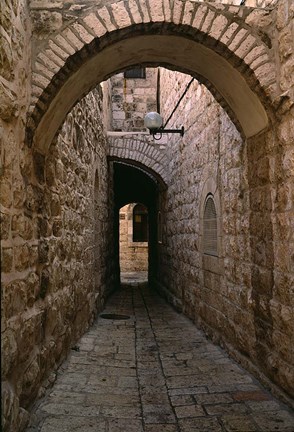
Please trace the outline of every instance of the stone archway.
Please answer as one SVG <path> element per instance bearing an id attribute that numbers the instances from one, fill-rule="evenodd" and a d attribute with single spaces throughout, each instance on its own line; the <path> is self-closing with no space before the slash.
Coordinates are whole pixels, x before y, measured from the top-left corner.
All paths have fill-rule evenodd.
<path id="1" fill-rule="evenodd" d="M 256 344 L 252 357 L 257 364 L 263 364 L 266 357 L 268 361 L 264 367 L 268 376 L 287 387 L 285 375 L 289 375 L 286 367 L 275 367 L 283 364 L 277 353 L 271 354 L 274 344 L 273 321 L 279 329 L 280 304 L 279 297 L 293 279 L 293 273 L 289 271 L 289 260 L 281 259 L 288 245 L 280 226 L 281 215 L 277 213 L 282 209 L 284 219 L 290 226 L 290 184 L 285 161 L 291 152 L 289 144 L 294 135 L 290 128 L 289 114 L 293 106 L 293 89 L 285 87 L 286 71 L 279 67 L 282 60 L 286 63 L 291 54 L 287 44 L 281 42 L 284 37 L 281 10 L 263 10 L 219 3 L 186 0 L 162 1 L 151 0 L 144 2 L 136 0 L 121 1 L 111 0 L 107 5 L 85 8 L 78 3 L 70 10 L 60 9 L 60 25 L 55 28 L 53 33 L 34 43 L 32 102 L 27 127 L 27 142 L 32 145 L 37 153 L 46 154 L 50 145 L 66 114 L 76 102 L 100 81 L 123 69 L 137 65 L 161 65 L 191 74 L 207 86 L 226 111 L 246 140 L 250 210 L 250 224 L 252 302 L 249 306 L 254 314 Z M 280 8 L 289 8 L 289 3 L 285 0 Z M 288 279 L 284 282 L 284 269 Z M 284 77 L 281 81 L 281 71 Z M 277 293 L 272 289 L 277 287 Z"/>
<path id="2" fill-rule="evenodd" d="M 108 136 L 109 148 L 109 158 L 113 160 L 120 160 L 143 168 L 146 172 L 147 169 L 153 177 L 156 178 L 160 185 L 161 190 L 162 189 L 166 188 L 169 173 L 168 172 L 168 163 L 166 153 L 152 145 L 152 140 L 148 139 L 148 136 L 144 137 L 135 135 L 133 138 L 123 137 Z"/>
<path id="3" fill-rule="evenodd" d="M 27 402 L 37 394 L 40 377 L 44 377 L 58 356 L 48 337 L 48 344 L 39 351 L 33 349 L 44 329 L 61 320 L 56 319 L 56 308 L 48 301 L 48 312 L 35 307 L 34 296 L 41 302 L 49 284 L 48 273 L 41 270 L 49 252 L 46 243 L 42 241 L 40 232 L 49 228 L 42 222 L 40 207 L 45 206 L 43 165 L 53 139 L 73 105 L 101 80 L 118 71 L 136 64 L 163 64 L 170 68 L 190 73 L 207 85 L 227 111 L 237 127 L 247 138 L 248 147 L 244 159 L 250 169 L 248 176 L 250 208 L 250 283 L 253 287 L 248 300 L 248 307 L 253 313 L 256 335 L 256 344 L 251 354 L 254 363 L 288 392 L 294 391 L 289 384 L 293 374 L 284 359 L 284 349 L 291 340 L 291 308 L 287 303 L 293 281 L 293 254 L 289 249 L 292 233 L 293 208 L 291 174 L 293 166 L 293 128 L 289 119 L 293 92 L 285 87 L 286 68 L 281 68 L 292 55 L 287 43 L 281 44 L 287 35 L 281 33 L 291 24 L 288 18 L 282 22 L 281 10 L 273 12 L 200 1 L 136 0 L 121 1 L 109 0 L 106 6 L 87 6 L 77 1 L 74 6 L 69 3 L 54 3 L 57 8 L 48 9 L 39 2 L 31 2 L 31 11 L 35 18 L 33 43 L 31 103 L 26 132 L 27 143 L 34 146 L 34 153 L 23 145 L 23 125 L 26 105 L 22 91 L 8 96 L 13 99 L 19 95 L 21 115 L 17 121 L 8 116 L 18 115 L 15 106 L 5 119 L 12 131 L 4 142 L 10 153 L 15 153 L 17 161 L 13 160 L 13 169 L 19 169 L 10 185 L 12 168 L 6 169 L 7 205 L 5 202 L 5 248 L 7 315 L 8 319 L 17 311 L 19 318 L 8 321 L 5 350 L 10 361 L 5 362 L 8 366 L 4 398 L 8 429 L 25 417 L 23 401 Z M 27 59 L 27 67 L 19 71 L 20 65 L 15 66 L 19 89 L 29 75 L 30 25 L 19 33 L 26 33 L 26 39 L 18 44 L 18 56 Z M 40 36 L 35 28 L 42 13 L 55 25 Z M 24 285 L 29 291 L 27 305 L 33 305 L 28 314 L 22 302 L 16 303 L 17 295 L 21 296 Z M 21 371 L 16 383 L 9 374 L 20 357 Z M 22 361 L 30 350 L 32 355 L 25 370 Z M 14 262 L 17 271 L 10 286 L 10 272 Z M 275 127 L 272 122 L 272 107 L 279 121 Z M 68 300 L 66 320 L 71 312 L 70 294 Z M 60 305 L 66 301 L 64 291 L 60 291 Z M 12 194 L 17 215 L 16 219 L 12 212 Z M 33 176 L 29 165 L 33 165 L 33 154 L 36 172 Z M 62 349 L 62 340 L 58 338 L 58 349 Z M 282 8 L 290 1 L 281 0 Z M 63 254 L 64 248 L 62 244 L 58 251 Z M 278 24 L 280 35 L 274 33 Z M 15 281 L 20 275 L 25 281 Z M 27 227 L 34 227 L 33 235 Z M 279 78 L 284 73 L 284 84 Z M 83 180 L 83 172 L 77 173 Z M 54 212 L 58 210 L 54 200 Z M 54 229 L 59 230 L 56 222 Z M 279 23 L 276 17 L 279 11 Z M 37 336 L 33 329 L 38 329 Z"/>
<path id="4" fill-rule="evenodd" d="M 268 35 L 257 27 L 258 18 L 254 18 L 254 9 L 248 8 L 191 1 L 152 1 L 143 3 L 130 0 L 127 2 L 115 1 L 106 6 L 89 8 L 85 11 L 77 7 L 78 12 L 72 12 L 70 23 L 63 27 L 51 37 L 35 45 L 36 55 L 33 62 L 33 95 L 27 132 L 28 141 L 33 142 L 40 153 L 45 153 L 66 114 L 79 99 L 98 83 L 112 74 L 135 64 L 164 65 L 173 69 L 190 73 L 206 84 L 225 108 L 234 122 L 246 137 L 252 137 L 268 127 L 268 116 L 264 107 L 277 97 L 276 77 L 273 51 Z M 61 20 L 67 18 L 66 12 L 62 11 Z"/>

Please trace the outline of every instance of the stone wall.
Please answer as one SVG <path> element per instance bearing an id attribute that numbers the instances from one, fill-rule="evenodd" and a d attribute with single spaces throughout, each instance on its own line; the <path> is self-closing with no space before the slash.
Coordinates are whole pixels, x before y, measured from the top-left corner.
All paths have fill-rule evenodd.
<path id="1" fill-rule="evenodd" d="M 170 135 L 168 145 L 170 182 L 165 196 L 161 198 L 160 208 L 163 221 L 163 243 L 158 245 L 159 262 L 157 286 L 173 303 L 204 328 L 213 339 L 225 345 L 227 349 L 260 377 L 264 374 L 281 387 L 289 394 L 293 394 L 293 353 L 291 340 L 293 332 L 293 226 L 290 221 L 293 216 L 293 133 L 291 104 L 281 124 L 276 120 L 271 132 L 245 141 L 225 113 L 205 87 L 194 81 L 167 127 L 179 128 L 184 124 L 186 132 L 183 139 Z M 192 77 L 161 69 L 161 99 L 162 115 L 166 119 Z M 218 217 L 218 258 L 204 254 L 203 235 L 203 218 L 204 200 L 209 192 L 214 196 Z M 290 62 L 290 53 L 283 62 Z M 288 86 L 291 92 L 291 80 L 287 79 Z"/>
<path id="2" fill-rule="evenodd" d="M 231 352 L 238 351 L 243 363 L 250 362 L 290 394 L 293 393 L 293 318 L 294 255 L 293 222 L 294 218 L 293 95 L 293 1 L 280 0 L 275 11 L 245 11 L 243 19 L 269 43 L 278 74 L 274 84 L 270 82 L 272 63 L 267 63 L 267 56 L 249 57 L 257 77 L 272 99 L 273 107 L 266 106 L 270 121 L 270 130 L 245 142 L 222 110 L 203 86 L 195 82 L 168 126 L 185 126 L 186 132 L 183 141 L 170 136 L 164 161 L 169 161 L 165 177 L 168 188 L 161 198 L 161 210 L 163 222 L 163 241 L 159 246 L 158 284 L 178 306 L 197 322 L 216 340 L 226 345 Z M 29 102 L 33 105 L 55 72 L 59 70 L 69 55 L 87 42 L 88 32 L 82 27 L 71 35 L 78 45 L 65 44 L 63 52 L 56 44 L 46 52 L 48 40 L 71 23 L 85 6 L 84 2 L 58 4 L 59 12 L 47 2 L 31 2 L 35 49 L 41 59 L 35 85 L 31 86 L 30 51 L 31 36 L 29 15 L 25 1 L 4 2 L 1 18 L 1 120 L 1 213 L 2 317 L 2 383 L 3 431 L 12 431 L 23 428 L 28 418 L 27 410 L 34 399 L 54 378 L 54 371 L 78 337 L 86 328 L 104 300 L 114 274 L 112 256 L 112 234 L 109 230 L 113 214 L 112 201 L 106 187 L 112 180 L 107 176 L 106 145 L 101 128 L 99 98 L 96 91 L 73 110 L 47 156 L 37 153 L 25 144 L 25 125 Z M 213 192 L 219 217 L 219 254 L 218 258 L 203 256 L 202 219 L 204 199 L 209 190 Z M 166 71 L 162 76 L 162 111 L 165 119 L 190 78 Z M 51 70 L 44 68 L 42 46 L 49 57 Z M 270 2 L 256 0 L 257 6 L 272 6 Z M 226 13 L 234 15 L 236 9 L 228 8 Z"/>
<path id="3" fill-rule="evenodd" d="M 112 205 L 108 188 L 107 145 L 101 121 L 101 91 L 95 90 L 80 102 L 69 114 L 58 136 L 51 146 L 47 156 L 40 155 L 18 142 L 11 148 L 5 144 L 2 204 L 3 215 L 2 232 L 2 333 L 3 431 L 22 430 L 28 419 L 27 411 L 33 402 L 55 378 L 54 372 L 64 359 L 69 351 L 91 323 L 102 306 L 113 285 L 114 280 L 113 261 Z M 20 144 L 22 151 L 18 154 Z M 7 123 L 5 132 L 9 130 Z"/>
<path id="4" fill-rule="evenodd" d="M 1 311 L 1 336 L 2 348 L 1 352 L 2 410 L 2 431 L 14 431 L 24 426 L 28 417 L 26 411 L 20 407 L 19 395 L 23 388 L 30 386 L 30 379 L 33 369 L 29 370 L 27 359 L 28 350 L 25 342 L 34 334 L 38 338 L 38 332 L 35 328 L 38 318 L 36 313 L 34 318 L 25 310 L 28 304 L 32 307 L 37 277 L 35 272 L 38 250 L 36 242 L 37 232 L 37 224 L 35 219 L 31 217 L 31 210 L 29 206 L 32 201 L 29 195 L 33 193 L 32 188 L 27 190 L 26 185 L 32 181 L 33 161 L 31 153 L 24 143 L 26 115 L 31 90 L 30 85 L 30 22 L 26 0 L 17 0 L 13 2 L 1 2 L 0 39 L 0 136 L 1 158 L 0 176 L 1 184 L 1 278 L 2 282 Z M 21 369 L 15 367 L 21 364 Z"/>
<path id="5" fill-rule="evenodd" d="M 120 269 L 121 272 L 127 272 L 148 271 L 148 242 L 133 242 L 133 209 L 136 204 L 128 204 L 120 209 L 119 215 L 120 217 Z"/>
<path id="6" fill-rule="evenodd" d="M 117 131 L 140 131 L 145 130 L 144 122 L 144 118 L 147 112 L 152 111 L 156 111 L 157 72 L 157 69 L 147 68 L 146 71 L 146 78 L 125 78 L 123 73 L 115 75 L 110 79 L 110 83 L 112 91 L 112 130 Z"/>
<path id="7" fill-rule="evenodd" d="M 166 241 L 158 245 L 159 253 L 158 276 L 161 288 L 170 300 L 201 325 L 217 341 L 227 346 L 228 350 L 260 377 L 264 374 L 291 395 L 293 386 L 293 356 L 291 339 L 293 316 L 292 291 L 293 284 L 293 214 L 292 192 L 293 186 L 293 124 L 293 52 L 291 42 L 293 38 L 293 12 L 287 0 L 280 3 L 268 23 L 276 19 L 276 28 L 270 31 L 279 67 L 278 81 L 280 94 L 284 92 L 284 102 L 274 114 L 268 107 L 271 122 L 270 131 L 245 141 L 230 120 L 205 87 L 194 81 L 185 98 L 167 126 L 179 128 L 184 124 L 186 132 L 182 142 L 170 134 L 168 142 L 160 145 L 165 161 L 164 176 L 169 189 L 161 199 L 161 207 Z M 203 255 L 203 208 L 205 197 L 209 191 L 213 193 L 217 202 L 219 233 L 219 258 Z M 188 84 L 191 77 L 161 69 L 160 89 L 162 114 L 166 120 Z M 130 153 L 135 160 L 138 150 L 134 147 Z"/>

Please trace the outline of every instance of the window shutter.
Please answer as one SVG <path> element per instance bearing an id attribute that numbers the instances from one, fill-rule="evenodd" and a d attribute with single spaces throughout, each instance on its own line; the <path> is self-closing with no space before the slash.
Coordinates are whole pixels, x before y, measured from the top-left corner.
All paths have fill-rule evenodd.
<path id="1" fill-rule="evenodd" d="M 130 69 L 124 72 L 124 78 L 134 79 L 138 78 L 145 79 L 146 77 L 146 69 L 141 67 L 137 67 L 137 68 Z"/>
<path id="2" fill-rule="evenodd" d="M 203 227 L 204 231 L 203 240 L 203 249 L 205 254 L 209 255 L 218 256 L 217 245 L 217 217 L 215 205 L 213 198 L 210 195 L 206 200 L 204 212 Z"/>

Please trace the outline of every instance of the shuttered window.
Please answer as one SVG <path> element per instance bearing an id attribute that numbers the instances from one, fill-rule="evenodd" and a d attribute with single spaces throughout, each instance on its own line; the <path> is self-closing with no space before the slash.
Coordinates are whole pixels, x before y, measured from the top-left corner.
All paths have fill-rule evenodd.
<path id="1" fill-rule="evenodd" d="M 141 67 L 137 67 L 137 68 L 130 69 L 124 72 L 124 78 L 135 79 L 133 78 L 138 78 L 145 79 L 146 77 L 146 69 Z"/>
<path id="2" fill-rule="evenodd" d="M 143 205 L 142 204 L 138 204 L 134 207 L 133 212 L 133 242 L 148 242 L 148 212 L 147 208 Z"/>
<path id="3" fill-rule="evenodd" d="M 203 223 L 203 227 L 204 231 L 203 236 L 203 246 L 204 254 L 215 256 L 218 256 L 217 243 L 217 215 L 214 201 L 212 196 L 208 196 L 206 200 L 205 205 Z"/>

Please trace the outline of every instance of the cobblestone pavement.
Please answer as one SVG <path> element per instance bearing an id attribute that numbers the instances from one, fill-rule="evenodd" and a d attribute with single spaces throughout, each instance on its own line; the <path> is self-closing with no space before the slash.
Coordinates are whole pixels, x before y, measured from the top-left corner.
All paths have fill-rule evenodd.
<path id="1" fill-rule="evenodd" d="M 179 314 L 148 288 L 126 287 L 116 293 L 109 301 L 103 313 L 127 314 L 131 318 L 126 320 L 111 320 L 100 317 L 89 331 L 80 339 L 78 351 L 73 351 L 58 373 L 57 379 L 50 393 L 40 402 L 33 418 L 33 423 L 26 431 L 57 432 L 193 432 L 294 431 L 294 414 L 287 407 L 276 400 L 222 350 L 208 341 L 189 319 Z"/>

